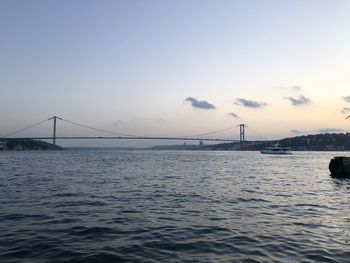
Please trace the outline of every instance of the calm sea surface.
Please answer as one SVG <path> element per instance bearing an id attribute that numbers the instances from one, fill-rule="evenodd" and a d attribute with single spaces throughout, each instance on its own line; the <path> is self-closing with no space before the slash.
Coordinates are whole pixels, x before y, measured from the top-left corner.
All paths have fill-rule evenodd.
<path id="1" fill-rule="evenodd" d="M 341 180 L 330 178 L 327 165 L 331 157 L 340 153 L 298 152 L 291 156 L 271 156 L 253 152 L 201 152 L 179 151 L 119 151 L 108 149 L 88 150 L 0 152 L 0 262 L 249 262 L 350 262 L 350 180 Z"/>

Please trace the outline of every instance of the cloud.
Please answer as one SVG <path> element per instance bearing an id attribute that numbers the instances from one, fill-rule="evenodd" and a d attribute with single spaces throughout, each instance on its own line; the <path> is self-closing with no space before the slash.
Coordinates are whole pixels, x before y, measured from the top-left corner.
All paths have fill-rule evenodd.
<path id="1" fill-rule="evenodd" d="M 112 124 L 115 126 L 117 126 L 124 123 L 122 120 L 117 120 Z"/>
<path id="2" fill-rule="evenodd" d="M 292 104 L 293 106 L 297 106 L 309 104 L 310 103 L 310 99 L 302 95 L 301 94 L 298 98 L 288 97 L 284 97 L 284 98 L 289 100 Z"/>
<path id="3" fill-rule="evenodd" d="M 342 113 L 345 114 L 349 114 L 350 112 L 350 108 L 346 107 L 343 107 L 341 110 Z"/>
<path id="4" fill-rule="evenodd" d="M 290 90 L 297 91 L 301 91 L 302 89 L 302 87 L 296 85 L 289 87 L 292 89 Z"/>
<path id="5" fill-rule="evenodd" d="M 231 112 L 227 114 L 235 118 L 239 118 L 239 116 L 235 113 Z"/>
<path id="6" fill-rule="evenodd" d="M 235 102 L 233 103 L 236 105 L 243 106 L 251 108 L 259 108 L 267 105 L 267 103 L 263 102 L 259 102 L 251 100 L 249 100 L 241 98 L 236 98 Z"/>
<path id="7" fill-rule="evenodd" d="M 291 85 L 293 86 L 283 87 L 282 85 L 281 89 L 289 91 L 296 92 L 302 91 L 302 87 L 297 85 Z"/>
<path id="8" fill-rule="evenodd" d="M 298 129 L 293 129 L 289 131 L 296 134 L 308 133 L 306 131 L 296 130 Z"/>
<path id="9" fill-rule="evenodd" d="M 201 109 L 210 110 L 216 109 L 216 107 L 212 104 L 206 101 L 199 101 L 195 98 L 191 97 L 189 97 L 185 99 L 186 102 L 190 102 L 193 108 L 197 108 Z"/>
<path id="10" fill-rule="evenodd" d="M 350 96 L 347 96 L 343 97 L 344 101 L 348 103 L 350 103 Z"/>
<path id="11" fill-rule="evenodd" d="M 155 121 L 158 123 L 162 124 L 166 123 L 166 120 L 162 118 L 157 118 Z"/>
<path id="12" fill-rule="evenodd" d="M 318 129 L 317 132 L 322 133 L 342 133 L 346 131 L 342 129 L 332 128 L 320 128 L 322 129 Z"/>

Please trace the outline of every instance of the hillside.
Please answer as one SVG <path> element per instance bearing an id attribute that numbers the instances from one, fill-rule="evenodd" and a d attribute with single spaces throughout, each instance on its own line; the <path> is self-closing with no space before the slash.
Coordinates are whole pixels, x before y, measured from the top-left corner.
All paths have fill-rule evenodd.
<path id="1" fill-rule="evenodd" d="M 14 139 L 2 138 L 4 139 L 0 139 L 0 150 L 58 150 L 62 149 L 62 147 L 48 143 L 44 141 L 33 140 L 29 139 Z"/>
<path id="2" fill-rule="evenodd" d="M 287 138 L 279 140 L 263 141 L 246 141 L 243 146 L 243 150 L 261 150 L 277 142 L 283 146 L 291 147 L 292 151 L 350 151 L 350 133 L 346 133 L 332 134 L 326 133 L 328 134 L 321 134 L 301 136 Z M 222 151 L 231 150 L 242 150 L 242 145 L 238 142 L 233 143 L 225 143 L 210 145 L 179 145 L 159 146 L 148 148 L 154 150 L 224 150 Z"/>
<path id="3" fill-rule="evenodd" d="M 274 141 L 249 141 L 245 142 L 244 146 L 244 150 L 261 150 L 272 144 L 278 142 L 281 146 L 291 147 L 292 150 L 297 151 L 346 151 L 350 150 L 350 133 L 346 133 L 332 134 L 326 133 L 328 134 L 321 134 L 300 136 L 288 138 L 283 139 Z M 229 144 L 224 144 L 214 145 L 209 148 L 215 150 L 236 150 L 241 149 L 239 143 L 231 143 Z"/>

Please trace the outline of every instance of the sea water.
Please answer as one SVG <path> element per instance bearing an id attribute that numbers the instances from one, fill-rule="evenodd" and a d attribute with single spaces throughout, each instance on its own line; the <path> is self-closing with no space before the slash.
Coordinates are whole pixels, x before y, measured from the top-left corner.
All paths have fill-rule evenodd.
<path id="1" fill-rule="evenodd" d="M 350 180 L 340 180 L 329 177 L 328 164 L 331 158 L 340 153 L 322 152 L 296 152 L 292 155 L 284 156 L 263 155 L 257 152 L 171 151 L 119 151 L 111 149 L 47 151 L 0 152 L 0 262 L 311 262 L 350 262 Z"/>

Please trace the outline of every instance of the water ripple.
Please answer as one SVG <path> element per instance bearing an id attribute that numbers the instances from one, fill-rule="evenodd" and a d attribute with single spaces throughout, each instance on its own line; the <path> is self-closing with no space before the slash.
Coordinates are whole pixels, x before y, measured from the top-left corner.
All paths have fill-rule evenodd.
<path id="1" fill-rule="evenodd" d="M 50 152 L 0 152 L 0 203 L 0 262 L 349 262 L 350 254 L 350 180 L 340 180 L 329 177 L 327 169 L 332 153 L 297 153 L 293 156 L 275 157 L 252 152 L 165 152 L 131 151 L 123 152 L 105 149 Z"/>

